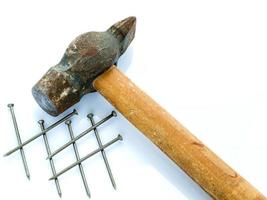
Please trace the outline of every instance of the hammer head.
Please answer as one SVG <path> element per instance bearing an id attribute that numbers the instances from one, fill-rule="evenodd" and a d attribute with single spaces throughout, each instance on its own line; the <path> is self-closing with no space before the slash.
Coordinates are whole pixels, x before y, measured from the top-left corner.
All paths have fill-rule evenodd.
<path id="1" fill-rule="evenodd" d="M 130 17 L 118 22 L 112 26 L 105 32 L 91 32 L 85 33 L 77 37 L 68 47 L 60 62 L 56 65 L 50 68 L 46 74 L 38 81 L 32 89 L 32 93 L 35 99 L 42 109 L 51 115 L 56 116 L 63 112 L 70 107 L 80 101 L 81 97 L 87 93 L 95 91 L 92 84 L 95 78 L 112 66 L 125 51 L 135 36 L 136 18 L 134 17 Z"/>

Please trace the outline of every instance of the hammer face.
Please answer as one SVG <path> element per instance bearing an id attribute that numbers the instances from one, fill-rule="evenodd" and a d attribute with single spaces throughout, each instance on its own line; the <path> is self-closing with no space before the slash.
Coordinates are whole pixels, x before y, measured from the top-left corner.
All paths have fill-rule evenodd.
<path id="1" fill-rule="evenodd" d="M 55 70 L 52 67 L 32 89 L 32 93 L 35 99 L 42 109 L 51 115 L 56 116 L 60 113 L 62 112 L 75 103 L 79 101 L 79 99 L 80 95 L 78 90 L 70 84 L 68 74 Z"/>
<path id="2" fill-rule="evenodd" d="M 135 17 L 130 17 L 115 24 L 105 32 L 88 32 L 77 37 L 69 46 L 60 62 L 55 66 L 49 69 L 49 70 L 37 83 L 32 89 L 32 94 L 41 108 L 51 115 L 56 116 L 78 102 L 82 96 L 90 92 L 94 92 L 95 91 L 92 85 L 94 79 L 105 71 L 115 63 L 116 63 L 121 54 L 124 52 L 134 37 L 135 29 Z"/>

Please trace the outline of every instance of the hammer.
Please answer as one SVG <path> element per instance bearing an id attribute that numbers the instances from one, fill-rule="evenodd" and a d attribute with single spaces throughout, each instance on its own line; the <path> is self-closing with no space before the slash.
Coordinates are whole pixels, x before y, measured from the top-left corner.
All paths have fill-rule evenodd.
<path id="1" fill-rule="evenodd" d="M 136 21 L 136 17 L 129 17 L 112 25 L 106 32 L 89 32 L 79 36 L 71 42 L 61 60 L 58 64 L 49 69 L 47 73 L 42 77 L 32 89 L 32 93 L 37 102 L 43 110 L 55 117 L 70 107 L 80 101 L 83 95 L 88 93 L 97 91 L 104 97 L 123 115 L 138 129 L 167 155 L 172 160 L 181 168 L 213 198 L 223 200 L 267 200 L 262 194 L 224 162 L 153 100 L 132 82 L 114 65 L 130 44 L 135 35 Z"/>

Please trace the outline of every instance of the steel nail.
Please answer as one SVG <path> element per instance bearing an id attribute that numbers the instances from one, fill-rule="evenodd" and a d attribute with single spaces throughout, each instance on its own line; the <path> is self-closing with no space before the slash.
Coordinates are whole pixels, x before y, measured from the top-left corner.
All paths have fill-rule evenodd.
<path id="1" fill-rule="evenodd" d="M 101 152 L 102 156 L 103 159 L 107 170 L 109 175 L 110 180 L 114 189 L 116 190 L 116 183 L 113 176 L 109 163 L 107 159 L 107 158 L 104 148 Z M 98 145 L 100 148 L 104 146 L 103 145 L 100 138 L 97 128 L 95 128 L 94 131 L 94 133 L 98 143 Z M 86 116 L 89 118 L 92 125 L 92 126 L 96 124 L 95 123 L 93 116 L 94 116 L 93 113 L 91 113 Z"/>
<path id="2" fill-rule="evenodd" d="M 84 157 L 77 161 L 65 168 L 61 171 L 59 172 L 54 176 L 49 179 L 50 180 L 52 180 L 58 177 L 74 167 L 78 165 L 84 161 L 89 158 L 106 148 L 118 141 L 123 139 L 121 135 L 118 135 L 118 136 L 109 142 L 103 145 L 102 148 L 99 148 L 90 153 Z"/>
<path id="3" fill-rule="evenodd" d="M 92 126 L 74 138 L 58 149 L 49 156 L 48 157 L 47 159 L 49 159 L 54 156 L 56 155 L 63 150 L 81 138 L 94 129 L 110 119 L 110 118 L 118 116 L 117 115 L 115 111 L 112 111 L 111 114 L 106 117 L 100 121 L 98 122 L 93 126 Z"/>
<path id="4" fill-rule="evenodd" d="M 43 138 L 45 145 L 48 157 L 51 154 L 50 145 L 49 146 L 48 139 L 46 133 L 44 133 L 43 136 Z M 56 171 L 53 159 L 51 159 L 53 158 L 49 159 L 49 161 L 51 169 L 53 176 L 56 174 Z M 55 180 L 55 183 L 59 197 L 62 197 L 62 194 L 58 179 L 57 177 Z M 42 132 L 43 131 L 45 130 L 44 121 L 44 120 L 39 120 L 38 122 L 40 126 Z"/>
<path id="5" fill-rule="evenodd" d="M 70 118 L 74 115 L 77 115 L 78 113 L 74 108 L 73 112 L 70 113 L 64 117 L 42 131 L 38 134 L 37 134 L 31 138 L 27 140 L 21 144 L 19 145 L 15 148 L 6 153 L 4 156 L 8 156 L 16 151 L 20 149 L 24 146 L 28 144 L 34 140 L 41 136 L 45 133 L 46 133 L 60 124 Z"/>
<path id="6" fill-rule="evenodd" d="M 19 146 L 20 145 L 22 144 L 20 135 L 16 119 L 14 111 L 14 104 L 8 104 L 9 109 L 11 114 L 13 123 L 15 130 L 17 141 Z M 27 178 L 30 179 L 30 175 L 26 159 L 24 151 L 22 147 L 19 148 L 20 152 L 24 167 Z"/>
<path id="7" fill-rule="evenodd" d="M 91 196 L 87 181 L 85 175 L 83 167 L 81 163 L 79 164 L 78 165 L 81 176 L 87 196 L 90 198 Z M 71 140 L 74 139 L 74 135 L 73 130 L 71 124 L 71 120 L 67 120 L 66 122 L 65 120 L 65 124 L 68 126 L 68 130 L 70 135 Z M 77 161 L 80 160 L 80 157 L 76 143 L 77 142 L 73 142 L 73 147 L 75 154 L 76 159 Z"/>

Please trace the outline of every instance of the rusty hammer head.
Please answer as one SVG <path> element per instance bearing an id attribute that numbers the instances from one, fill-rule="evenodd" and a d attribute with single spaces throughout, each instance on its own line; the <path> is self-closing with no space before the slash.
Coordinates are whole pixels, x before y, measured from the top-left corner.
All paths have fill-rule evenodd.
<path id="1" fill-rule="evenodd" d="M 81 97 L 87 93 L 95 91 L 92 85 L 93 82 L 96 77 L 101 74 L 114 64 L 125 51 L 135 36 L 136 17 L 129 17 L 111 26 L 106 32 L 88 32 L 77 37 L 68 47 L 63 57 L 59 63 L 48 70 L 48 71 L 36 84 L 32 89 L 32 93 L 35 99 L 42 109 L 51 115 L 56 116 L 63 112 L 70 107 L 80 101 Z"/>

